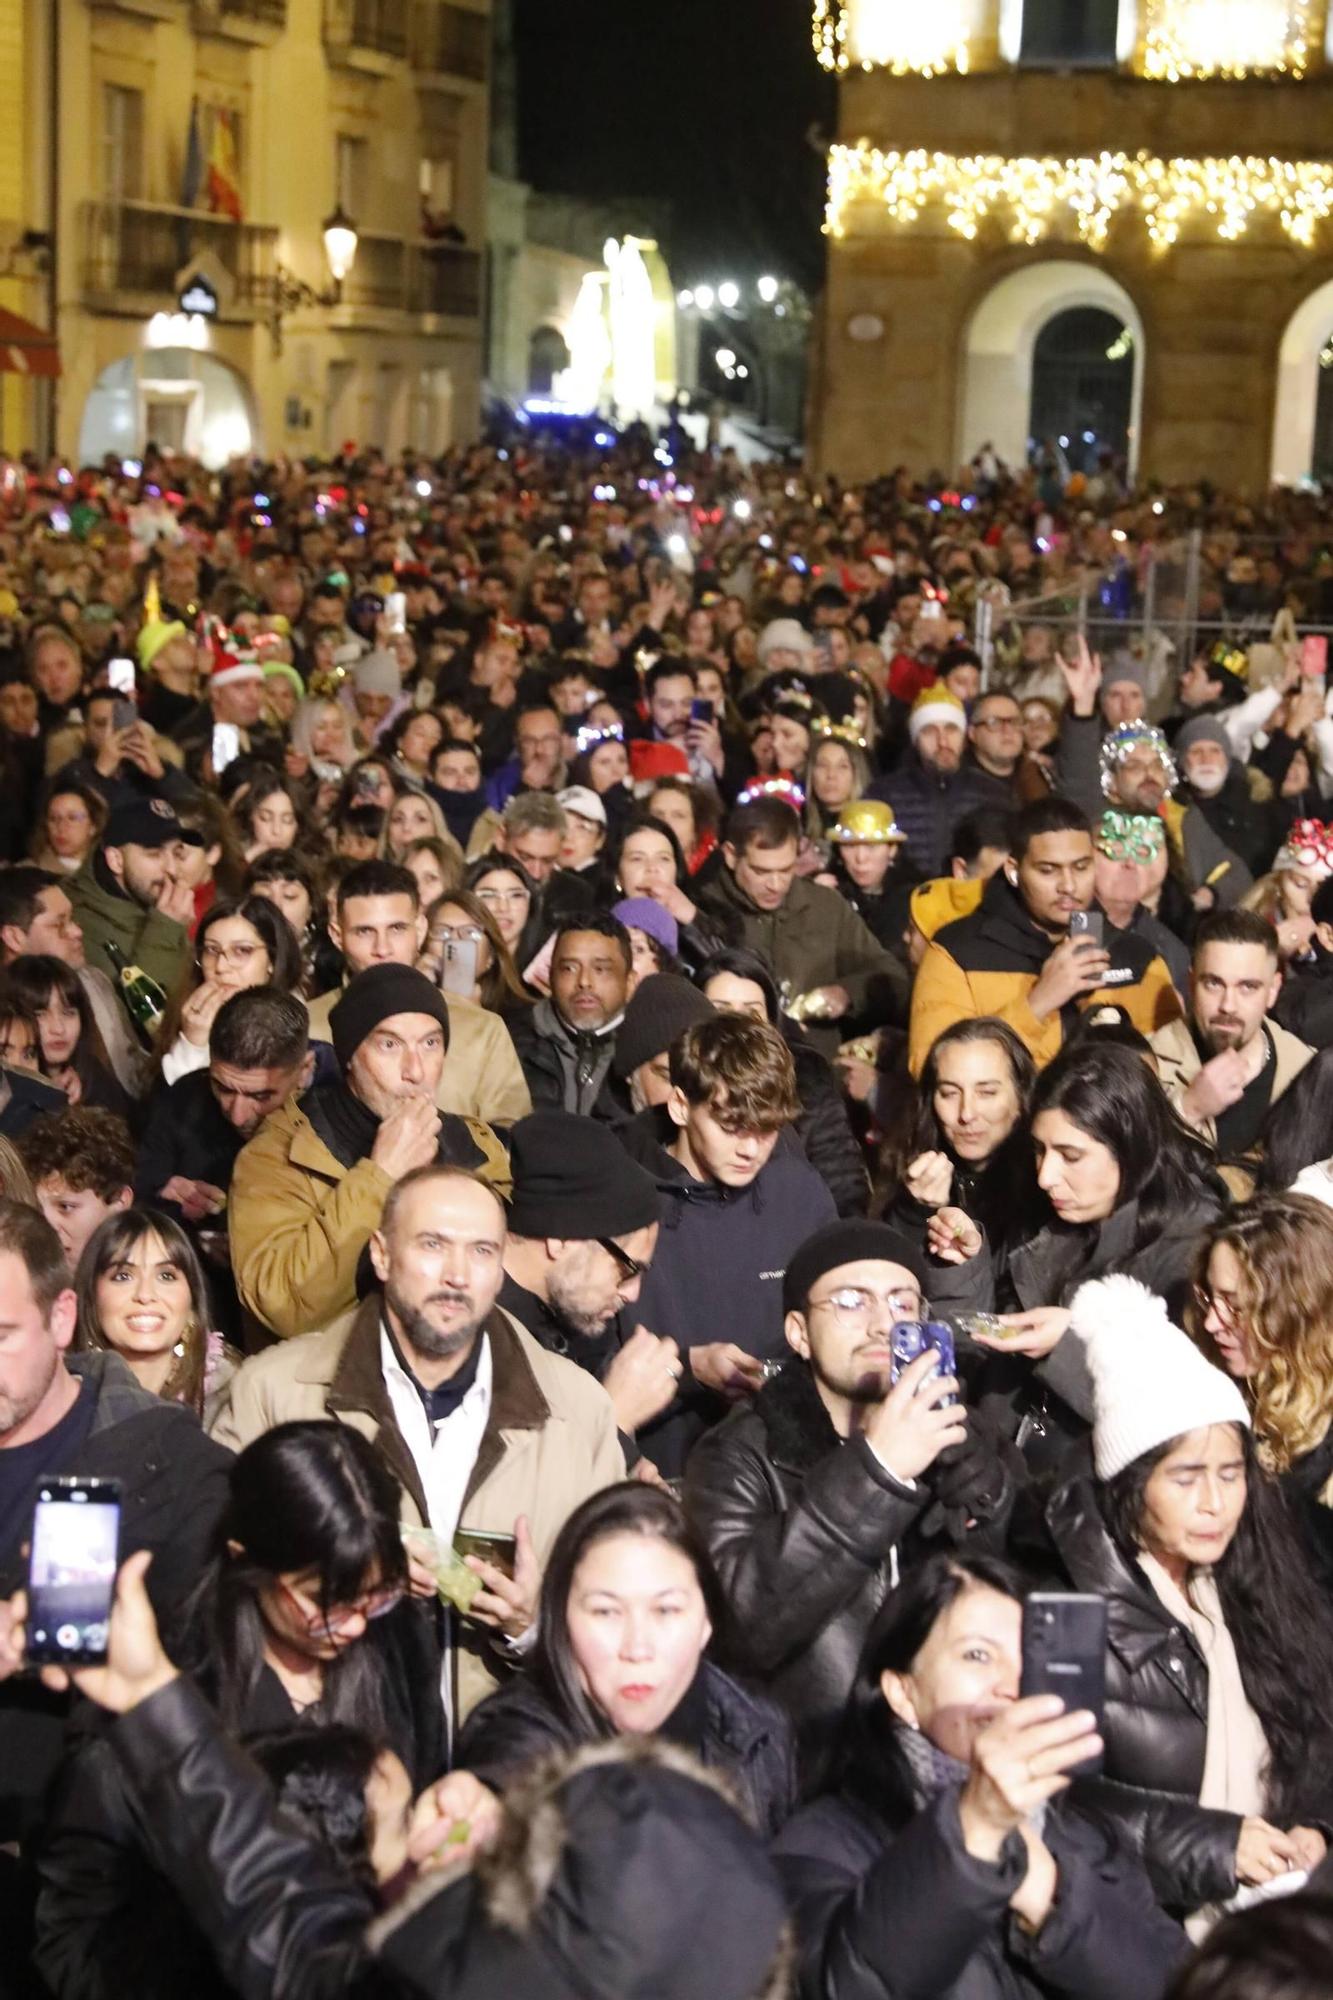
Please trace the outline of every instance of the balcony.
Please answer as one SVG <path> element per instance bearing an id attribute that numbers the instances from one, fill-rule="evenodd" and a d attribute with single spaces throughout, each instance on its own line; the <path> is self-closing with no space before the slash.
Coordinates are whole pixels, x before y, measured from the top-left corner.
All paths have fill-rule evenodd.
<path id="1" fill-rule="evenodd" d="M 343 286 L 343 304 L 374 310 L 469 319 L 478 319 L 481 308 L 481 253 L 455 244 L 407 240 L 361 232 L 354 268 Z"/>
<path id="2" fill-rule="evenodd" d="M 419 0 L 413 15 L 413 62 L 416 73 L 452 80 L 461 79 L 484 84 L 489 70 L 491 35 L 491 17 L 442 0 Z"/>
<path id="3" fill-rule="evenodd" d="M 82 289 L 90 307 L 142 313 L 175 308 L 177 274 L 205 250 L 212 254 L 234 286 L 234 295 L 221 317 L 251 320 L 261 316 L 269 299 L 276 260 L 277 227 L 244 223 L 199 211 L 137 201 L 112 202 L 96 201 L 82 205 Z"/>
<path id="4" fill-rule="evenodd" d="M 193 0 L 193 23 L 196 33 L 229 39 L 253 46 L 271 44 L 287 25 L 287 0 Z"/>
<path id="5" fill-rule="evenodd" d="M 374 75 L 386 75 L 396 63 L 406 59 L 409 45 L 409 0 L 324 0 L 324 40 L 327 54 L 333 62 Z"/>

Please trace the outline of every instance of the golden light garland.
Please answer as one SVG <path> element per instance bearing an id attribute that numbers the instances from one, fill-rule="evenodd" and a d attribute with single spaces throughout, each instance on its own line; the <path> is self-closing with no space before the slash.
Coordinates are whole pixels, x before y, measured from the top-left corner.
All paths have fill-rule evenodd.
<path id="1" fill-rule="evenodd" d="M 925 9 L 919 0 L 813 0 L 812 40 L 817 59 L 825 69 L 838 72 L 857 65 L 864 70 L 881 69 L 892 75 L 932 76 L 968 72 L 970 35 L 976 24 L 976 0 L 934 0 L 934 6 Z"/>
<path id="2" fill-rule="evenodd" d="M 1239 78 L 1251 74 L 1284 74 L 1295 78 L 1305 74 L 1313 35 L 1311 0 L 1145 0 L 1141 71 L 1148 78 L 1171 81 L 1195 77 Z"/>
<path id="3" fill-rule="evenodd" d="M 859 204 L 879 204 L 900 227 L 913 226 L 929 207 L 941 210 L 948 226 L 970 241 L 991 215 L 1008 215 L 1011 239 L 1033 245 L 1062 222 L 1072 224 L 1079 238 L 1094 250 L 1104 249 L 1112 221 L 1124 211 L 1138 212 L 1156 251 L 1167 251 L 1190 221 L 1208 221 L 1223 241 L 1238 240 L 1258 213 L 1277 217 L 1288 236 L 1304 249 L 1313 246 L 1317 229 L 1333 212 L 1333 162 L 1233 157 L 1174 159 L 1113 153 L 1071 158 L 1008 158 L 996 155 L 962 156 L 927 151 L 883 152 L 864 141 L 830 148 L 825 232 L 839 238 L 847 232 L 849 212 Z"/>

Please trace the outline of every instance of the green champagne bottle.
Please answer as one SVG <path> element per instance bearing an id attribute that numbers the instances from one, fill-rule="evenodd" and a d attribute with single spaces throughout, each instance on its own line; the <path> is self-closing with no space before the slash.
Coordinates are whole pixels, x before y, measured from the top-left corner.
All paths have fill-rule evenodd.
<path id="1" fill-rule="evenodd" d="M 117 974 L 125 1007 L 145 1047 L 150 1047 L 162 1022 L 167 1004 L 167 996 L 163 988 L 137 965 L 129 963 L 117 945 L 109 940 L 104 943 L 105 952 Z"/>

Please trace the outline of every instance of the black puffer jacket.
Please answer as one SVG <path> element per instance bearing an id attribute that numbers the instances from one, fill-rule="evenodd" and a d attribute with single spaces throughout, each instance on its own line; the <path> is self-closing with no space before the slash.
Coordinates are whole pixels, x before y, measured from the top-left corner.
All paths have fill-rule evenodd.
<path id="1" fill-rule="evenodd" d="M 1188 1947 L 1182 1931 L 1154 1906 L 1148 1881 L 1129 1856 L 1112 1848 L 1102 1832 L 1062 1803 L 1047 1811 L 1041 1834 L 1060 1871 L 1056 1902 L 1037 1936 L 1029 1937 L 1007 1910 L 1027 1866 L 1022 1838 L 1012 1834 L 996 1864 L 976 1859 L 964 1848 L 956 1787 L 947 1787 L 897 1831 L 850 1799 L 824 1798 L 795 1816 L 776 1844 L 775 1857 L 796 1911 L 801 1953 L 801 2000 L 1081 2000 L 1157 2000 Z"/>
<path id="2" fill-rule="evenodd" d="M 801 1111 L 793 1128 L 809 1163 L 820 1174 L 834 1200 L 839 1217 L 864 1216 L 868 1209 L 870 1189 L 865 1161 L 851 1127 L 846 1104 L 832 1064 L 784 1021 L 781 1028 L 793 1059 Z"/>
<path id="3" fill-rule="evenodd" d="M 761 1682 L 794 1719 L 804 1766 L 810 1769 L 828 1747 L 846 1704 L 868 1628 L 896 1578 L 898 1548 L 921 1522 L 934 1497 L 927 1482 L 905 1488 L 884 1468 L 862 1437 L 840 1440 L 804 1363 L 793 1360 L 759 1394 L 696 1444 L 687 1466 L 684 1502 L 708 1546 L 731 1612 L 730 1665 Z M 1000 1473 L 993 1507 L 979 1533 L 1001 1532 L 1013 1499 L 1012 1482 Z"/>
<path id="4" fill-rule="evenodd" d="M 1241 1816 L 1199 1806 L 1207 1738 L 1208 1670 L 1194 1637 L 1174 1620 L 1136 1564 L 1129 1561 L 1109 1534 L 1091 1479 L 1078 1476 L 1057 1487 L 1046 1505 L 1045 1528 L 1067 1588 L 1104 1595 L 1109 1602 L 1104 1775 L 1077 1783 L 1074 1796 L 1107 1815 L 1147 1867 L 1160 1901 L 1184 1913 L 1230 1896 L 1236 1890 L 1235 1859 Z M 1302 1823 L 1328 1824 L 1333 1817 L 1333 1771 L 1312 1768 Z"/>
<path id="5" fill-rule="evenodd" d="M 670 1718 L 664 1732 L 695 1754 L 705 1768 L 726 1776 L 754 1826 L 766 1838 L 772 1838 L 790 1815 L 796 1798 L 794 1743 L 788 1719 L 776 1705 L 746 1691 L 730 1676 L 706 1660 L 677 1720 Z M 500 1792 L 548 1751 L 576 1749 L 578 1739 L 539 1687 L 529 1680 L 519 1680 L 483 1701 L 467 1720 L 458 1742 L 453 1762 Z"/>

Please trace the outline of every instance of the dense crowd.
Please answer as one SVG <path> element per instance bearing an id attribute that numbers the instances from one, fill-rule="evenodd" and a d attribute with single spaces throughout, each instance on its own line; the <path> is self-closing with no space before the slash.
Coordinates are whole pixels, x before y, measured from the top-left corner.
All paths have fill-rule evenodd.
<path id="1" fill-rule="evenodd" d="M 82 469 L 0 460 L 0 1990 L 24 2000 L 550 1995 L 552 2000 L 1038 2000 L 1328 2000 L 1333 1947 L 1333 723 L 1317 626 L 1333 612 L 1333 511 L 1317 495 L 1128 490 L 1115 474 L 1011 476 L 984 453 L 955 486 L 896 473 L 859 490 L 641 435 L 600 433 L 389 462 L 372 452 L 214 471 L 161 455 Z M 118 1571 L 104 1664 L 57 1666 L 25 1586 L 38 1495 L 66 1477 L 118 1482 Z M 1090 1708 L 1023 1686 L 1044 1592 L 1103 1606 Z M 1171 592 L 1187 530 L 1198 649 L 1171 651 Z"/>

